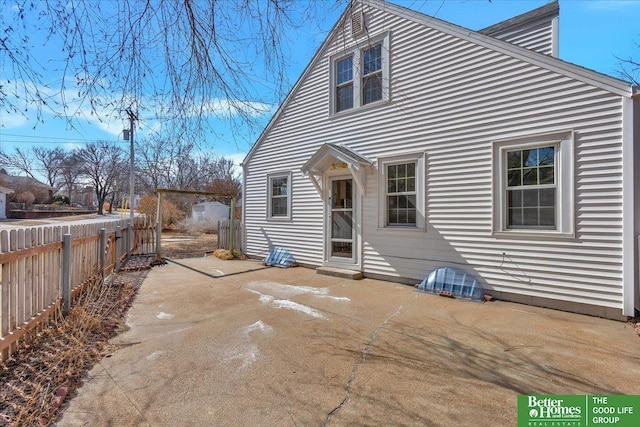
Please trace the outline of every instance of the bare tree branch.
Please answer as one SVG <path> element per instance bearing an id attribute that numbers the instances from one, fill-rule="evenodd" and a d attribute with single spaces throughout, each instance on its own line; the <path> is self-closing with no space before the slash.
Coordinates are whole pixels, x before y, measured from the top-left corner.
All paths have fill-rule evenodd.
<path id="1" fill-rule="evenodd" d="M 16 147 L 11 155 L 0 150 L 0 164 L 9 172 L 20 174 L 24 173 L 29 177 L 36 179 L 34 174 L 36 167 L 31 158 L 31 154 L 28 149 L 24 149 Z"/>
<path id="2" fill-rule="evenodd" d="M 328 5 L 325 1 L 269 0 L 121 0 L 116 2 L 92 0 L 52 0 L 7 2 L 3 1 L 0 28 L 6 35 L 0 38 L 0 61 L 9 72 L 0 84 L 0 102 L 6 111 L 25 114 L 24 109 L 35 108 L 37 120 L 43 120 L 43 108 L 67 118 L 71 124 L 87 111 L 103 120 L 121 116 L 126 107 L 134 106 L 143 117 L 163 118 L 163 136 L 174 138 L 178 135 L 192 141 L 203 140 L 206 131 L 214 131 L 209 124 L 212 118 L 223 119 L 235 126 L 257 126 L 257 119 L 282 100 L 290 84 L 286 76 L 289 57 L 285 54 L 290 32 L 299 26 L 320 19 Z M 39 64 L 29 52 L 50 47 L 55 50 L 46 66 Z M 44 81 L 44 70 L 57 70 L 60 77 L 56 82 Z M 44 37 L 45 46 L 35 46 L 34 30 Z M 331 0 L 339 5 L 349 0 Z"/>
<path id="3" fill-rule="evenodd" d="M 65 157 L 65 152 L 61 147 L 56 147 L 51 149 L 43 147 L 34 147 L 31 151 L 33 160 L 37 169 L 46 179 L 46 183 L 57 191 L 62 187 L 62 183 L 60 179 L 62 168 L 62 163 Z"/>
<path id="4" fill-rule="evenodd" d="M 80 171 L 86 178 L 90 180 L 95 190 L 98 204 L 98 214 L 103 214 L 103 205 L 108 195 L 112 192 L 118 177 L 122 170 L 126 169 L 124 152 L 119 147 L 100 140 L 99 142 L 87 144 L 84 148 L 77 150 L 75 154 L 80 162 Z"/>
<path id="5" fill-rule="evenodd" d="M 636 60 L 631 57 L 624 59 L 616 56 L 619 62 L 619 74 L 621 78 L 630 82 L 634 85 L 640 85 L 640 61 Z M 640 49 L 640 44 L 636 44 Z"/>

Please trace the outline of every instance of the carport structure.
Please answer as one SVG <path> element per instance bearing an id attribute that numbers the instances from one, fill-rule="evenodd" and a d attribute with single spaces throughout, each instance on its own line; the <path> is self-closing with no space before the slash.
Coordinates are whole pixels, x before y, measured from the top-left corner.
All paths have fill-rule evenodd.
<path id="1" fill-rule="evenodd" d="M 162 205 L 163 195 L 169 193 L 180 194 L 201 195 L 226 198 L 226 199 L 230 199 L 230 250 L 234 250 L 234 243 L 233 239 L 234 233 L 234 223 L 233 219 L 235 215 L 236 196 L 221 193 L 189 190 L 158 188 L 156 191 L 158 195 L 157 199 L 156 218 L 156 259 L 161 259 L 162 257 L 161 241 L 162 221 Z"/>

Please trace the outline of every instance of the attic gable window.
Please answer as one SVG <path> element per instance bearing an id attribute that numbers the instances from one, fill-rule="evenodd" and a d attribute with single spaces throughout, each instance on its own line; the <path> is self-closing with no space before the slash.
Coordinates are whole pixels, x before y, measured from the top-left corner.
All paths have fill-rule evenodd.
<path id="1" fill-rule="evenodd" d="M 365 106 L 373 105 L 389 99 L 389 32 L 375 37 L 368 38 L 365 42 L 344 50 L 330 61 L 331 74 L 330 83 L 331 87 L 330 98 L 330 114 L 335 114 Z"/>
<path id="2" fill-rule="evenodd" d="M 336 90 L 336 110 L 337 112 L 352 108 L 353 104 L 353 56 L 349 56 L 336 62 L 336 81 L 337 85 Z"/>
<path id="3" fill-rule="evenodd" d="M 382 45 L 381 43 L 371 48 L 363 50 L 363 73 L 362 83 L 363 93 L 363 105 L 365 105 L 382 99 Z"/>

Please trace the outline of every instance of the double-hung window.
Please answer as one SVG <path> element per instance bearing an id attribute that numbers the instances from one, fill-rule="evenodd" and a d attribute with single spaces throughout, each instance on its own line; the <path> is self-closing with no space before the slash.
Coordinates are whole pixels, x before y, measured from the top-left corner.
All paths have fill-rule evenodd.
<path id="1" fill-rule="evenodd" d="M 557 149 L 554 145 L 524 149 L 506 150 L 507 176 L 506 196 L 507 204 L 507 228 L 556 229 L 556 206 L 557 186 L 555 160 Z"/>
<path id="2" fill-rule="evenodd" d="M 331 60 L 331 82 L 330 113 L 334 114 L 381 102 L 389 99 L 389 34 L 385 33 L 378 36 L 369 38 L 365 41 L 343 51 Z"/>
<path id="3" fill-rule="evenodd" d="M 344 111 L 353 107 L 353 102 L 354 98 L 353 93 L 354 86 L 353 81 L 353 56 L 351 55 L 336 62 L 336 112 Z"/>
<path id="4" fill-rule="evenodd" d="M 379 159 L 379 226 L 381 228 L 412 229 L 425 229 L 425 153 L 413 153 L 409 154 Z"/>
<path id="5" fill-rule="evenodd" d="M 268 176 L 268 192 L 267 215 L 269 219 L 289 219 L 291 215 L 291 173 L 284 173 L 282 174 L 274 174 Z"/>
<path id="6" fill-rule="evenodd" d="M 535 136 L 512 140 L 494 141 L 494 214 L 493 228 L 495 234 L 506 235 L 510 234 L 519 235 L 530 233 L 536 235 L 546 234 L 567 237 L 574 236 L 574 160 L 573 131 L 556 134 Z"/>
<path id="7" fill-rule="evenodd" d="M 362 58 L 363 59 L 362 66 L 362 103 L 363 105 L 382 100 L 382 94 L 383 90 L 382 85 L 382 43 L 380 43 L 375 46 L 364 50 Z"/>
<path id="8" fill-rule="evenodd" d="M 386 165 L 386 172 L 387 192 L 386 196 L 387 224 L 391 226 L 395 225 L 412 226 L 416 226 L 416 162 L 392 164 Z"/>

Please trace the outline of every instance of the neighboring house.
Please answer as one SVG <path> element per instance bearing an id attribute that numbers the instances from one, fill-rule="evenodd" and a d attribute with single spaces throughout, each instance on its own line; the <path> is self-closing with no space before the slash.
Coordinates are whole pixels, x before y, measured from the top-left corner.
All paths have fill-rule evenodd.
<path id="1" fill-rule="evenodd" d="M 0 186 L 0 219 L 5 219 L 7 218 L 6 214 L 7 206 L 6 195 L 8 194 L 12 194 L 14 191 L 8 188 L 7 188 Z"/>
<path id="2" fill-rule="evenodd" d="M 472 31 L 396 5 L 374 0 L 353 1 L 329 34 L 244 161 L 244 212 L 246 254 L 261 258 L 273 247 L 285 247 L 301 265 L 339 267 L 363 272 L 365 276 L 415 284 L 441 265 L 459 267 L 475 275 L 488 293 L 502 299 L 614 318 L 633 316 L 638 303 L 638 257 L 640 165 L 640 90 L 625 82 L 558 59 L 558 2 L 480 31 Z"/>
<path id="3" fill-rule="evenodd" d="M 75 207 L 93 207 L 95 196 L 95 189 L 91 186 L 80 185 L 76 185 L 72 187 L 71 198 L 69 202 L 70 206 Z M 68 198 L 70 193 L 68 188 L 63 188 L 53 195 L 56 197 L 61 197 Z"/>
<path id="4" fill-rule="evenodd" d="M 70 202 L 71 205 L 74 206 L 93 207 L 95 204 L 95 191 L 94 187 L 85 185 L 77 185 L 72 193 L 72 198 Z"/>
<path id="5" fill-rule="evenodd" d="M 205 222 L 211 224 L 216 224 L 222 220 L 229 220 L 230 207 L 218 201 L 213 201 L 211 202 L 202 202 L 192 206 L 192 219 L 196 221 Z"/>
<path id="6" fill-rule="evenodd" d="M 0 181 L 4 187 L 12 189 L 17 194 L 27 191 L 32 193 L 36 198 L 35 203 L 48 203 L 52 198 L 55 191 L 55 188 L 41 182 L 33 178 L 24 176 L 13 176 L 8 174 L 0 173 Z"/>

